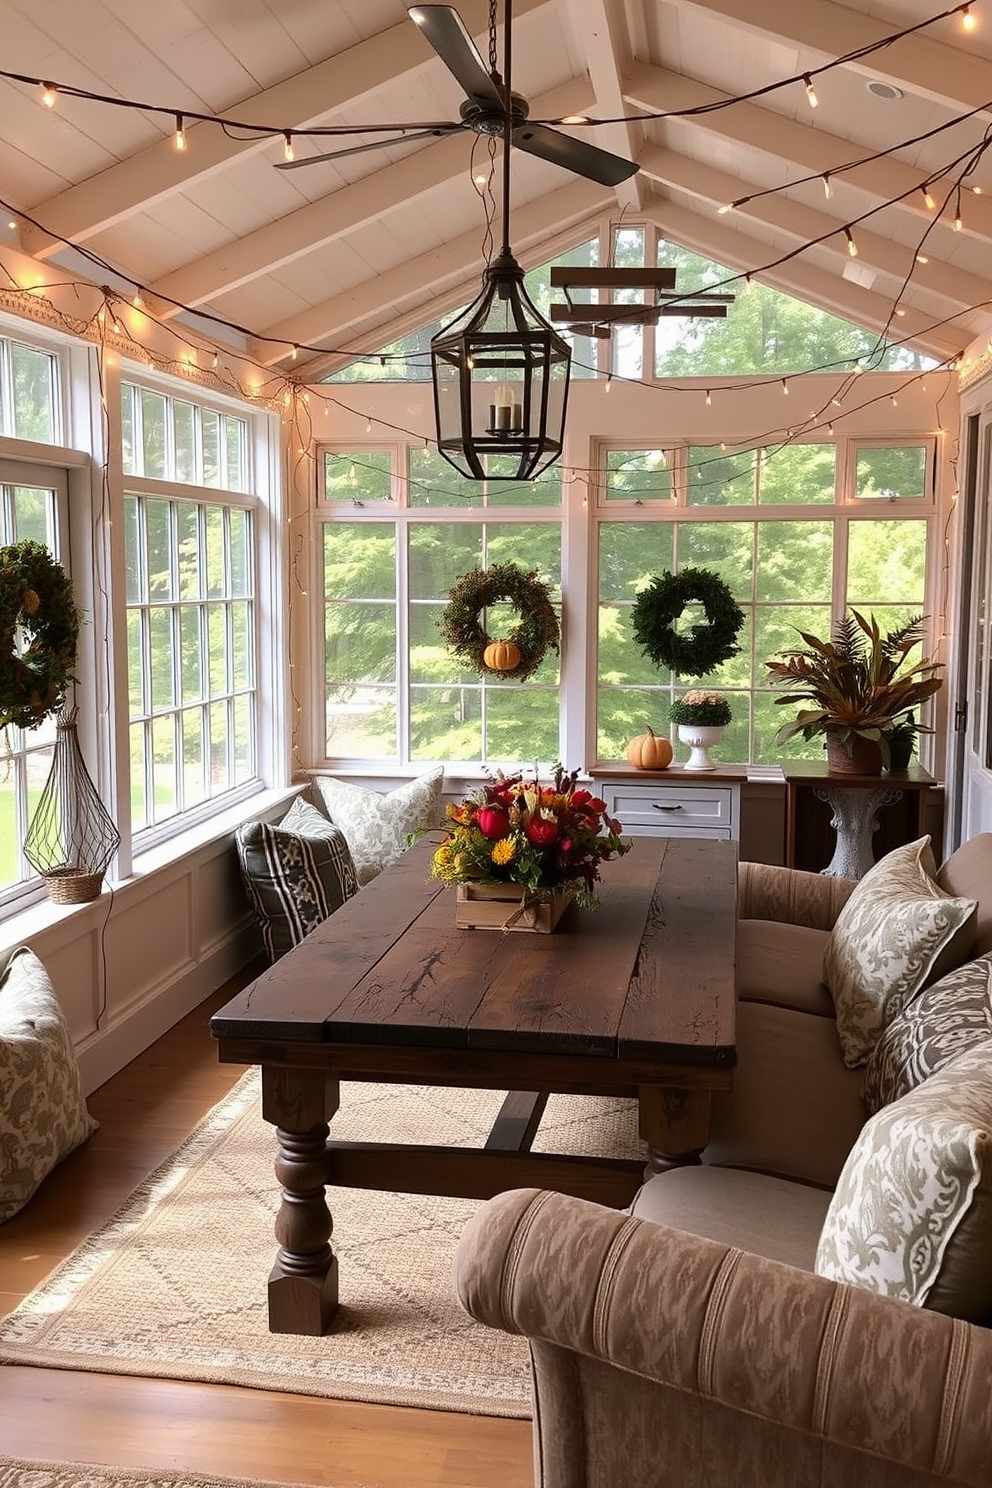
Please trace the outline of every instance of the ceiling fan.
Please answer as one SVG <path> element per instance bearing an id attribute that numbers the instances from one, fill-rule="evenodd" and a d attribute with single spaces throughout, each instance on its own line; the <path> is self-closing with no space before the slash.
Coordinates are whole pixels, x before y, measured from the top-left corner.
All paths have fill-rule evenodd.
<path id="1" fill-rule="evenodd" d="M 455 9 L 446 5 L 416 5 L 407 12 L 466 93 L 458 121 L 364 126 L 341 130 L 341 134 L 399 131 L 395 137 L 308 157 L 278 162 L 275 168 L 288 170 L 419 139 L 440 138 L 467 130 L 482 136 L 504 138 L 507 115 L 505 87 L 499 72 L 488 70 L 473 40 Z M 518 94 L 510 93 L 510 138 L 512 146 L 604 185 L 616 186 L 636 173 L 638 164 L 544 125 L 528 122 L 528 103 Z M 510 1 L 506 0 L 508 24 Z"/>

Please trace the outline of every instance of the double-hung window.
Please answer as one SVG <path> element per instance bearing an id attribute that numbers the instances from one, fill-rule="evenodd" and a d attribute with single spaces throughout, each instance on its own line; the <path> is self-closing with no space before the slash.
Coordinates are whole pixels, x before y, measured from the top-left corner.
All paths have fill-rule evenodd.
<path id="1" fill-rule="evenodd" d="M 132 830 L 136 834 L 197 812 L 253 781 L 257 775 L 257 743 L 255 500 L 251 493 L 249 420 L 234 411 L 125 381 L 122 390 L 128 685 Z"/>

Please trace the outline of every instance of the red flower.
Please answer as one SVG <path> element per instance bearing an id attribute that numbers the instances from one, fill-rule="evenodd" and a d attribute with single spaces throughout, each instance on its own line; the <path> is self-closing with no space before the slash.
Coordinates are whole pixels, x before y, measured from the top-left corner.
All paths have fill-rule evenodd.
<path id="1" fill-rule="evenodd" d="M 477 817 L 477 823 L 480 830 L 488 840 L 497 840 L 507 835 L 509 825 L 507 813 L 502 807 L 493 805 L 484 807 L 479 810 Z"/>
<path id="2" fill-rule="evenodd" d="M 556 822 L 542 817 L 533 817 L 525 823 L 524 830 L 526 837 L 535 847 L 546 848 L 552 845 L 558 837 L 558 826 Z"/>
<path id="3" fill-rule="evenodd" d="M 572 794 L 570 798 L 571 804 L 575 806 L 580 806 L 592 800 L 591 794 L 588 790 L 582 789 L 577 789 Z"/>

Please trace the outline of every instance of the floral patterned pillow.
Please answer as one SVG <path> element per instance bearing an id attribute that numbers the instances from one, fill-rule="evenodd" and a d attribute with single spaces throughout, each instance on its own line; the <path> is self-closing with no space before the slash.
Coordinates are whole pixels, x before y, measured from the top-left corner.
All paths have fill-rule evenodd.
<path id="1" fill-rule="evenodd" d="M 970 960 L 918 994 L 891 1022 L 874 1045 L 865 1067 L 863 1099 L 872 1114 L 919 1085 L 963 1052 L 992 1037 L 992 954 Z"/>
<path id="2" fill-rule="evenodd" d="M 330 818 L 344 833 L 353 857 L 359 884 L 365 885 L 406 850 L 410 834 L 440 825 L 442 818 L 441 798 L 444 767 L 438 767 L 385 795 L 330 776 L 317 776 L 317 784 Z"/>
<path id="3" fill-rule="evenodd" d="M 817 1274 L 970 1321 L 985 1320 L 992 1308 L 992 1041 L 988 1040 L 960 1056 L 924 1084 L 869 1118 L 844 1166 L 821 1232 L 815 1264 Z"/>
<path id="4" fill-rule="evenodd" d="M 96 1130 L 97 1123 L 90 1117 L 85 1103 L 71 1038 L 62 1010 L 43 964 L 29 948 L 15 950 L 0 980 L 0 1223 L 8 1220 L 27 1203 L 48 1173 Z"/>
<path id="5" fill-rule="evenodd" d="M 864 1063 L 887 1023 L 926 985 L 962 963 L 969 955 L 975 938 L 976 900 L 947 896 L 935 881 L 936 868 L 927 836 L 889 853 L 861 879 L 837 918 L 824 954 L 823 979 L 833 996 L 839 1037 L 845 1063 L 852 1068 Z"/>

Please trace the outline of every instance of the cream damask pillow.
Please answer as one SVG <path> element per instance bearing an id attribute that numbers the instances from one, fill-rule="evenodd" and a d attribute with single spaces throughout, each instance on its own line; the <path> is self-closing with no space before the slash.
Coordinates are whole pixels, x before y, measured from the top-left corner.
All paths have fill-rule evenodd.
<path id="1" fill-rule="evenodd" d="M 351 852 L 359 885 L 365 885 L 406 850 L 410 834 L 440 825 L 442 817 L 441 799 L 444 768 L 440 766 L 385 795 L 329 776 L 317 776 L 316 782 L 330 819 L 343 832 Z"/>
<path id="2" fill-rule="evenodd" d="M 68 1027 L 47 972 L 38 957 L 28 948 L 15 950 L 0 980 L 0 1224 L 10 1218 L 27 1203 L 48 1173 L 97 1128 L 87 1111 Z"/>
<path id="3" fill-rule="evenodd" d="M 844 1166 L 824 1222 L 815 1263 L 817 1274 L 970 1321 L 986 1320 L 992 1308 L 992 1044 L 990 1040 L 960 1056 L 926 1082 L 868 1120 Z"/>
<path id="4" fill-rule="evenodd" d="M 845 1063 L 851 1068 L 863 1063 L 884 1027 L 924 986 L 961 964 L 970 955 L 975 933 L 977 901 L 947 896 L 935 881 L 936 867 L 927 836 L 889 853 L 861 879 L 837 918 L 824 955 L 823 978 L 833 997 L 840 1041 Z"/>

